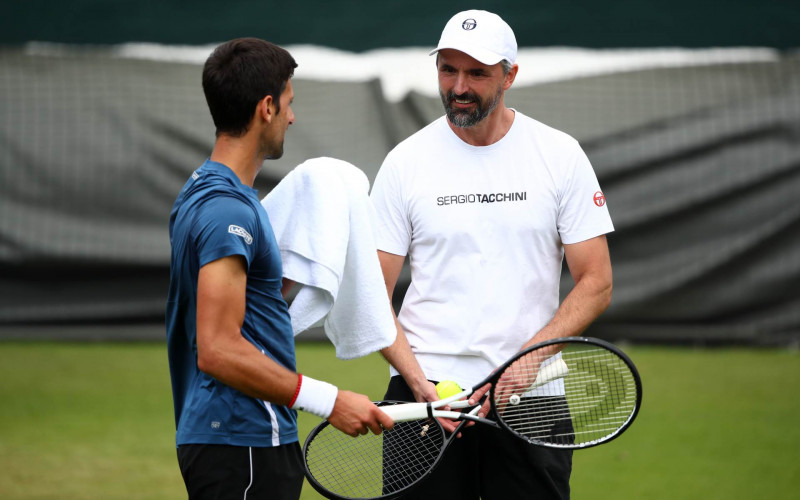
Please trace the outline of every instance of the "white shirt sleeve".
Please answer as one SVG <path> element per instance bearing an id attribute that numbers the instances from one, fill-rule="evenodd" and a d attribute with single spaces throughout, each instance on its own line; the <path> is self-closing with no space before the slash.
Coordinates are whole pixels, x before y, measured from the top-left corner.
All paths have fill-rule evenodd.
<path id="1" fill-rule="evenodd" d="M 412 231 L 402 193 L 402 184 L 399 179 L 400 169 L 387 157 L 377 174 L 370 197 L 374 206 L 377 220 L 376 237 L 377 249 L 397 255 L 406 256 L 411 242 Z"/>
<path id="2" fill-rule="evenodd" d="M 563 244 L 574 244 L 614 231 L 606 200 L 589 160 L 581 148 L 576 143 L 575 156 L 570 174 L 566 178 L 563 191 L 560 196 L 558 222 L 558 230 Z"/>

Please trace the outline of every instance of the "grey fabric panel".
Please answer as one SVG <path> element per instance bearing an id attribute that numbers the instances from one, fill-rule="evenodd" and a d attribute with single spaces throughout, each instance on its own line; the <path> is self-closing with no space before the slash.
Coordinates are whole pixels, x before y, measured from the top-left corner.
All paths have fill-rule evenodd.
<path id="1" fill-rule="evenodd" d="M 125 61 L 90 54 L 62 57 L 29 57 L 7 51 L 0 54 L 0 111 L 0 159 L 3 176 L 0 193 L 0 259 L 7 263 L 44 259 L 68 259 L 142 265 L 163 264 L 170 247 L 165 231 L 170 204 L 191 170 L 203 160 L 213 143 L 213 131 L 199 84 L 201 70 L 196 66 Z"/>
<path id="2" fill-rule="evenodd" d="M 596 169 L 617 229 L 609 238 L 615 274 L 614 304 L 588 332 L 610 339 L 667 342 L 790 343 L 800 341 L 800 202 L 800 63 L 788 55 L 778 62 L 635 71 L 510 90 L 506 103 L 579 139 Z M 0 52 L 0 300 L 0 339 L 14 329 L 46 324 L 148 323 L 162 320 L 168 279 L 169 249 L 167 226 L 170 207 L 183 183 L 210 152 L 215 134 L 200 88 L 200 66 L 114 59 L 102 51 L 58 57 L 29 56 L 8 48 Z M 384 100 L 378 81 L 354 83 L 295 80 L 295 123 L 287 133 L 285 157 L 266 164 L 255 185 L 265 195 L 292 167 L 311 157 L 330 156 L 353 162 L 373 180 L 386 153 L 395 144 L 442 113 L 440 100 L 411 93 L 399 104 Z M 571 282 L 566 273 L 562 285 L 566 294 Z M 402 273 L 400 297 L 409 277 Z"/>
<path id="3" fill-rule="evenodd" d="M 616 328 L 627 338 L 689 340 L 698 337 L 707 340 L 783 342 L 789 336 L 797 336 L 800 325 L 800 296 L 795 285 L 800 279 L 800 204 L 793 197 L 800 187 L 800 82 L 796 60 L 783 67 L 718 67 L 719 79 L 710 74 L 706 85 L 693 84 L 697 100 L 665 111 L 664 116 L 644 122 L 625 134 L 591 140 L 585 145 L 601 176 L 618 231 L 611 239 L 616 281 L 614 306 L 598 324 L 608 336 Z M 673 90 L 688 79 L 674 80 L 668 80 Z M 738 81 L 728 75 L 743 74 L 744 78 Z"/>

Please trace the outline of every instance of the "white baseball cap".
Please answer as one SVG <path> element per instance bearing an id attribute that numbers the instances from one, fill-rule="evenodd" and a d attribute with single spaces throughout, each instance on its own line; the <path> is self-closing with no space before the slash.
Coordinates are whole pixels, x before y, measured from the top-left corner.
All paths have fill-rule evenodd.
<path id="1" fill-rule="evenodd" d="M 513 32 L 509 25 L 496 14 L 482 10 L 467 10 L 457 14 L 448 21 L 443 30 L 438 46 L 428 55 L 432 55 L 443 49 L 454 49 L 465 53 L 482 63 L 488 65 L 494 65 L 505 59 L 512 64 L 516 64 L 517 52 L 517 43 Z"/>

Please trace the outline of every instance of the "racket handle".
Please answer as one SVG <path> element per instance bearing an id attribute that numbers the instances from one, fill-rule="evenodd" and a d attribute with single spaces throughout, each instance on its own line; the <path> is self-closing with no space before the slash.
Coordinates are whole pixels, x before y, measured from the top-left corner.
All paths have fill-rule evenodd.
<path id="1" fill-rule="evenodd" d="M 396 422 L 408 421 L 422 419 L 428 417 L 428 403 L 404 403 L 402 404 L 383 406 L 379 408 Z"/>

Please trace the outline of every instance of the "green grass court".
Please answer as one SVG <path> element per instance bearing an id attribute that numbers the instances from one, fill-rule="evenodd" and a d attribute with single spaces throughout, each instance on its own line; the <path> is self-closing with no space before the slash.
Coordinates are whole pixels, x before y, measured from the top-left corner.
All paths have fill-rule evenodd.
<path id="1" fill-rule="evenodd" d="M 800 484 L 800 428 L 800 353 L 795 349 L 706 349 L 630 346 L 624 348 L 640 369 L 644 387 L 644 402 L 637 421 L 621 438 L 603 446 L 574 452 L 573 496 L 575 500 L 628 499 L 780 499 L 796 497 Z M 165 345 L 160 343 L 0 343 L 0 499 L 186 499 L 175 456 L 173 416 Z M 388 377 L 388 367 L 378 354 L 354 361 L 338 361 L 327 344 L 305 343 L 298 344 L 298 367 L 303 372 L 380 400 Z M 301 441 L 318 419 L 301 413 Z M 309 487 L 304 489 L 303 500 L 322 498 Z"/>

